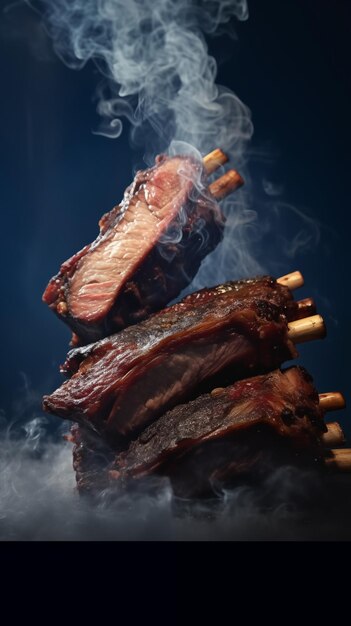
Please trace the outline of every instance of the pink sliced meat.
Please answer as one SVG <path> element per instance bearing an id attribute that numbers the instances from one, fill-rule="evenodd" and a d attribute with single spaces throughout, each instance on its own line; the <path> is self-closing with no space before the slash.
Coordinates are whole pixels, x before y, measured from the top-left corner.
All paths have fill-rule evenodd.
<path id="1" fill-rule="evenodd" d="M 101 338 L 146 317 L 152 312 L 161 308 L 171 300 L 190 282 L 197 271 L 202 260 L 220 242 L 224 225 L 224 219 L 217 203 L 205 187 L 206 179 L 202 163 L 185 156 L 166 157 L 159 156 L 154 167 L 137 173 L 134 181 L 126 190 L 122 203 L 100 219 L 100 233 L 93 243 L 85 247 L 62 265 L 59 273 L 51 279 L 42 298 L 63 321 L 67 323 L 78 337 L 81 345 Z"/>

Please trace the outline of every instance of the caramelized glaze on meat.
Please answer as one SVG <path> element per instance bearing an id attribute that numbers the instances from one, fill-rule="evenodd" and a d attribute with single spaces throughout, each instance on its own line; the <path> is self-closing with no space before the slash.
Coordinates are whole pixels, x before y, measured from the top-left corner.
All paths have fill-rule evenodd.
<path id="1" fill-rule="evenodd" d="M 44 409 L 61 417 L 89 425 L 108 439 L 114 435 L 125 436 L 138 431 L 167 410 L 190 396 L 202 381 L 207 380 L 228 366 L 237 378 L 262 371 L 267 371 L 296 356 L 296 351 L 287 334 L 287 320 L 294 307 L 290 291 L 269 276 L 253 280 L 231 283 L 191 294 L 182 301 L 117 334 L 85 347 L 71 351 L 62 369 L 72 377 L 52 394 L 44 397 Z"/>

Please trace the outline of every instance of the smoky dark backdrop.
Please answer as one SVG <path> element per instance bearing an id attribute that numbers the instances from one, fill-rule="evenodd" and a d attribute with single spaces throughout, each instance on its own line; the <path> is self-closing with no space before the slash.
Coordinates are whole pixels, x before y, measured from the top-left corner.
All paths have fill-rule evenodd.
<path id="1" fill-rule="evenodd" d="M 90 64 L 78 72 L 68 69 L 52 52 L 50 42 L 38 25 L 38 16 L 25 6 L 3 2 L 0 17 L 0 69 L 1 75 L 0 122 L 1 149 L 0 160 L 0 191 L 2 230 L 2 290 L 1 294 L 2 340 L 1 407 L 10 418 L 20 403 L 24 388 L 36 398 L 39 411 L 41 395 L 61 383 L 57 367 L 64 359 L 70 334 L 40 300 L 49 277 L 56 273 L 61 262 L 96 236 L 98 218 L 119 201 L 136 168 L 142 166 L 142 154 L 130 148 L 127 125 L 119 139 L 111 140 L 91 133 L 98 123 L 93 93 L 98 79 L 97 70 Z M 320 242 L 285 262 L 284 273 L 300 268 L 306 278 L 298 297 L 314 296 L 327 323 L 328 335 L 325 340 L 300 347 L 300 361 L 310 370 L 320 391 L 340 390 L 349 398 L 348 354 L 349 334 L 348 294 L 349 246 L 349 151 L 351 135 L 350 112 L 351 81 L 350 76 L 351 7 L 347 0 L 277 0 L 250 0 L 250 20 L 236 24 L 237 42 L 225 36 L 209 40 L 209 46 L 219 65 L 218 83 L 229 86 L 251 109 L 255 131 L 250 150 L 251 177 L 260 182 L 266 177 L 284 188 L 283 199 L 320 224 Z M 268 238 L 259 252 L 269 270 L 274 240 Z M 351 436 L 346 412 L 337 418 Z M 289 220 L 287 216 L 285 236 L 289 234 Z M 253 207 L 261 214 L 265 207 Z"/>

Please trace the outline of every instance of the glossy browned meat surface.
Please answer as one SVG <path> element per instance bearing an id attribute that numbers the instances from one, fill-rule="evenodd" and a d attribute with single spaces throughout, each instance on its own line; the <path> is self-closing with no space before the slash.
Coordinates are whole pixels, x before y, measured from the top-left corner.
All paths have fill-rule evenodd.
<path id="1" fill-rule="evenodd" d="M 182 301 L 117 334 L 85 347 L 71 351 L 63 368 L 72 377 L 52 394 L 44 397 L 44 409 L 61 417 L 89 425 L 107 438 L 136 432 L 170 408 L 189 397 L 202 381 L 207 380 L 230 365 L 233 378 L 271 369 L 296 356 L 296 351 L 287 334 L 287 317 L 295 309 L 290 291 L 270 277 L 262 277 L 257 279 L 227 284 L 191 294 Z"/>
<path id="2" fill-rule="evenodd" d="M 96 240 L 65 262 L 57 275 L 52 278 L 42 298 L 58 316 L 71 327 L 81 345 L 97 340 L 128 325 L 139 321 L 167 304 L 190 282 L 197 271 L 202 260 L 220 242 L 224 225 L 224 219 L 217 203 L 205 188 L 205 176 L 202 165 L 189 157 L 169 157 L 162 156 L 157 158 L 155 167 L 137 173 L 133 183 L 127 188 L 122 203 L 100 219 L 100 233 Z"/>
<path id="3" fill-rule="evenodd" d="M 131 443 L 127 451 L 118 455 L 114 464 L 115 476 L 140 476 L 157 471 L 201 444 L 225 438 L 230 438 L 245 429 L 250 429 L 265 425 L 282 437 L 292 439 L 297 446 L 315 445 L 322 432 L 326 430 L 323 420 L 323 414 L 319 406 L 319 398 L 309 375 L 301 367 L 293 367 L 283 372 L 276 370 L 267 374 L 239 381 L 228 387 L 211 394 L 205 394 L 186 404 L 179 405 L 167 412 L 143 431 L 139 437 Z M 222 463 L 219 457 L 218 462 L 220 468 Z"/>
<path id="4" fill-rule="evenodd" d="M 229 485 L 231 481 L 252 478 L 253 474 L 265 473 L 280 464 L 307 462 L 313 465 L 323 455 L 320 437 L 326 429 L 316 390 L 311 378 L 303 368 L 293 367 L 284 371 L 276 370 L 267 374 L 242 380 L 226 387 L 198 397 L 167 412 L 149 426 L 123 451 L 114 450 L 97 435 L 76 424 L 72 429 L 74 445 L 73 454 L 78 489 L 82 493 L 98 493 L 100 489 L 130 486 L 136 481 L 150 475 L 169 476 L 175 493 L 184 497 L 209 494 L 224 485 Z"/>

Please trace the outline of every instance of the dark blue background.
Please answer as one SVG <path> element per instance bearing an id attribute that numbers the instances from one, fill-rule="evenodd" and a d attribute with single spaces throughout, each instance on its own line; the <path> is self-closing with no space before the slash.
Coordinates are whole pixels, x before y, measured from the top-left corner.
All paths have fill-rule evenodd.
<path id="1" fill-rule="evenodd" d="M 61 382 L 57 367 L 64 359 L 70 334 L 41 301 L 41 295 L 50 277 L 57 272 L 60 263 L 96 236 L 98 218 L 119 200 L 141 158 L 129 146 L 127 130 L 118 140 L 109 140 L 91 133 L 98 123 L 93 95 L 98 76 L 92 64 L 79 72 L 69 70 L 50 51 L 50 45 L 39 29 L 37 16 L 26 7 L 8 11 L 0 17 L 0 63 L 2 94 L 0 101 L 0 194 L 2 225 L 2 273 L 1 312 L 2 344 L 1 405 L 10 416 L 12 402 L 22 396 L 24 374 L 38 397 Z M 301 347 L 301 362 L 309 368 L 320 391 L 339 389 L 349 396 L 349 383 L 347 354 L 349 333 L 348 297 L 349 285 L 349 168 L 351 79 L 350 74 L 350 3 L 345 0 L 326 2 L 322 0 L 250 0 L 250 20 L 236 25 L 238 42 L 223 37 L 210 42 L 210 49 L 220 63 L 218 82 L 231 87 L 252 110 L 255 133 L 252 145 L 251 172 L 260 180 L 265 166 L 256 151 L 264 149 L 277 155 L 269 164 L 271 176 L 285 187 L 284 200 L 300 207 L 307 207 L 308 214 L 323 223 L 321 244 L 309 253 L 302 254 L 284 267 L 285 272 L 300 268 L 307 284 L 299 293 L 300 297 L 315 296 L 328 325 L 328 339 Z M 346 429 L 349 421 L 345 413 L 339 417 Z"/>

